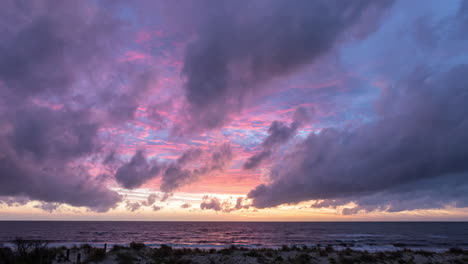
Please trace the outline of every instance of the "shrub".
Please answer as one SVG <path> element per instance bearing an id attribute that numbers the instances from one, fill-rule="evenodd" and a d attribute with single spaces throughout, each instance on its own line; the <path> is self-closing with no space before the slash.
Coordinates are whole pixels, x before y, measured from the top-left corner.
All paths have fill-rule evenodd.
<path id="1" fill-rule="evenodd" d="M 90 252 L 90 251 L 92 248 L 92 246 L 88 244 L 83 244 L 79 247 L 82 249 L 87 251 L 85 252 Z"/>
<path id="2" fill-rule="evenodd" d="M 374 255 L 369 253 L 370 252 L 365 251 L 363 252 L 362 252 L 358 259 L 362 262 L 372 263 L 376 263 L 378 262 L 378 258 Z"/>
<path id="3" fill-rule="evenodd" d="M 283 257 L 281 256 L 277 256 L 275 259 L 275 261 L 282 262 L 284 261 Z"/>
<path id="4" fill-rule="evenodd" d="M 229 255 L 233 253 L 236 249 L 236 247 L 234 246 L 232 246 L 228 248 L 224 248 L 220 250 L 219 249 L 219 253 L 225 255 Z"/>
<path id="5" fill-rule="evenodd" d="M 303 264 L 310 263 L 311 259 L 311 256 L 307 254 L 303 253 L 304 254 L 301 254 L 291 261 L 294 263 L 301 264 Z"/>
<path id="6" fill-rule="evenodd" d="M 20 238 L 16 238 L 13 242 L 14 248 L 16 249 L 16 253 L 20 256 L 26 256 L 31 253 L 36 251 L 40 251 L 46 249 L 47 247 L 47 242 L 39 240 L 25 240 Z"/>
<path id="7" fill-rule="evenodd" d="M 343 254 L 347 256 L 351 256 L 353 252 L 354 251 L 349 248 L 347 248 L 341 252 Z"/>
<path id="8" fill-rule="evenodd" d="M 350 257 L 345 257 L 341 256 L 339 259 L 339 262 L 342 264 L 352 264 L 357 263 Z"/>
<path id="9" fill-rule="evenodd" d="M 117 262 L 120 264 L 133 264 L 136 259 L 130 254 L 128 253 L 118 253 L 117 256 Z"/>
<path id="10" fill-rule="evenodd" d="M 14 259 L 14 255 L 11 249 L 9 248 L 0 248 L 0 263 L 13 263 Z"/>
<path id="11" fill-rule="evenodd" d="M 147 246 L 143 243 L 135 242 L 131 242 L 129 245 L 129 246 L 131 249 L 139 251 L 145 248 Z"/>
<path id="12" fill-rule="evenodd" d="M 152 255 L 153 259 L 158 259 L 172 256 L 174 255 L 174 251 L 173 251 L 172 247 L 165 245 L 161 245 L 160 248 L 155 248 L 153 251 Z"/>
<path id="13" fill-rule="evenodd" d="M 393 251 L 395 252 L 390 252 L 389 255 L 390 258 L 395 260 L 398 259 L 402 258 L 403 257 L 403 253 L 400 251 Z"/>
<path id="14" fill-rule="evenodd" d="M 448 252 L 454 254 L 462 254 L 464 253 L 463 249 L 457 248 L 450 248 Z"/>
<path id="15" fill-rule="evenodd" d="M 105 253 L 104 249 L 98 248 L 91 248 L 89 252 L 89 254 L 87 258 L 87 261 L 92 261 L 97 262 L 102 261 L 104 260 L 106 256 L 106 251 Z"/>
<path id="16" fill-rule="evenodd" d="M 432 252 L 420 250 L 418 250 L 413 253 L 427 257 L 432 257 L 434 254 Z"/>
<path id="17" fill-rule="evenodd" d="M 22 263 L 27 264 L 31 263 L 36 263 L 40 261 L 44 264 L 52 263 L 52 260 L 55 259 L 56 253 L 57 253 L 55 249 L 51 249 L 47 248 L 48 243 L 44 241 L 38 240 L 25 240 L 20 238 L 16 238 L 13 242 L 15 250 L 14 254 L 16 261 L 12 263 Z"/>
<path id="18" fill-rule="evenodd" d="M 300 248 L 298 246 L 294 245 L 291 247 L 291 250 L 296 251 L 300 251 Z"/>
<path id="19" fill-rule="evenodd" d="M 328 256 L 328 252 L 327 251 L 322 249 L 318 249 L 319 255 L 319 256 L 323 257 L 327 257 Z"/>
<path id="20" fill-rule="evenodd" d="M 244 256 L 257 258 L 260 257 L 264 257 L 261 254 L 256 251 L 249 251 L 251 252 L 247 252 L 243 254 Z"/>
<path id="21" fill-rule="evenodd" d="M 184 259 L 171 258 L 166 261 L 163 263 L 172 264 L 189 264 L 194 263 L 190 260 L 186 259 Z"/>
<path id="22" fill-rule="evenodd" d="M 126 249 L 127 247 L 120 245 L 113 245 L 112 249 L 110 250 L 113 251 L 118 251 L 122 249 Z"/>
<path id="23" fill-rule="evenodd" d="M 400 264 L 413 264 L 415 263 L 414 260 L 410 259 L 410 260 L 399 259 L 398 262 Z"/>

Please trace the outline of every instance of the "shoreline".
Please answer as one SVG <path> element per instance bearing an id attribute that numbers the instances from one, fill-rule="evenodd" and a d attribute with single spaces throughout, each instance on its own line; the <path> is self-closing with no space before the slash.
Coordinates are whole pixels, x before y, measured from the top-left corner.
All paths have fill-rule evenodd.
<path id="1" fill-rule="evenodd" d="M 33 240 L 15 240 L 13 247 L 0 246 L 0 263 L 10 264 L 23 263 L 27 264 L 31 263 L 48 264 L 63 263 L 67 264 L 84 263 L 119 264 L 151 264 L 155 263 L 193 264 L 238 263 L 260 264 L 273 263 L 279 264 L 294 263 L 302 264 L 309 263 L 329 263 L 333 264 L 366 263 L 417 263 L 468 263 L 468 250 L 453 248 L 443 252 L 432 252 L 428 251 L 403 249 L 395 251 L 383 251 L 373 252 L 353 250 L 349 248 L 337 249 L 330 246 L 320 247 L 313 247 L 283 246 L 279 248 L 249 248 L 232 246 L 219 249 L 195 248 L 175 248 L 165 245 L 157 247 L 150 247 L 142 243 L 133 242 L 126 246 L 113 245 L 115 246 L 94 247 L 88 244 L 69 247 L 54 247 L 43 241 Z"/>

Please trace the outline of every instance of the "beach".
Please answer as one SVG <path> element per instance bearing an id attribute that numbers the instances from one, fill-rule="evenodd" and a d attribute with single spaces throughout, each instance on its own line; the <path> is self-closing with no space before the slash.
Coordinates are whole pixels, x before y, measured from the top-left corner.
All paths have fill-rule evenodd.
<path id="1" fill-rule="evenodd" d="M 93 247 L 87 244 L 71 247 L 48 247 L 45 242 L 21 240 L 15 242 L 13 247 L 0 247 L 0 264 L 30 263 L 45 264 L 65 263 L 63 264 L 88 263 L 117 264 L 160 264 L 164 263 L 183 264 L 202 264 L 225 263 L 229 264 L 240 263 L 258 264 L 273 263 L 279 264 L 286 263 L 294 264 L 317 263 L 340 263 L 344 264 L 353 263 L 422 263 L 468 263 L 468 251 L 456 248 L 452 248 L 444 252 L 433 252 L 418 250 L 410 250 L 406 249 L 395 251 L 386 251 L 372 252 L 352 250 L 348 248 L 337 250 L 330 246 L 320 247 L 291 247 L 285 246 L 276 249 L 270 248 L 260 248 L 252 249 L 232 246 L 220 249 L 174 248 L 164 245 L 154 248 L 149 247 L 142 243 L 133 242 L 126 246 L 114 246 L 110 249 Z"/>

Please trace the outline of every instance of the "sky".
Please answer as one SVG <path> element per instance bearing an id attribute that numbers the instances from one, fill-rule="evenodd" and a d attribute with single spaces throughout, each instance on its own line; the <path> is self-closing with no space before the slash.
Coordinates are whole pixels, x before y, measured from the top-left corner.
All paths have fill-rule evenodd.
<path id="1" fill-rule="evenodd" d="M 468 2 L 460 0 L 381 0 L 318 0 L 190 1 L 30 0 L 26 1 L 6 0 L 0 3 L 0 200 L 0 220 L 111 220 L 244 221 L 373 221 L 468 220 L 468 33 Z"/>

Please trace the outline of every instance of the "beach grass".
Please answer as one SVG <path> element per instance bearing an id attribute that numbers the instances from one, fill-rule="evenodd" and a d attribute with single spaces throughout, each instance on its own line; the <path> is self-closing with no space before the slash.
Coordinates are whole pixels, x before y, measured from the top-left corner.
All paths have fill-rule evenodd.
<path id="1" fill-rule="evenodd" d="M 149 247 L 140 242 L 132 242 L 128 246 L 116 245 L 108 251 L 104 248 L 93 247 L 88 244 L 70 247 L 50 247 L 47 242 L 36 240 L 26 240 L 18 238 L 13 241 L 10 247 L 0 247 L 0 264 L 53 264 L 57 263 L 72 264 L 78 263 L 83 264 L 101 263 L 106 264 L 164 264 L 192 264 L 237 263 L 260 264 L 272 263 L 277 264 L 296 264 L 319 263 L 345 264 L 360 263 L 395 263 L 399 264 L 412 263 L 468 263 L 468 250 L 457 248 L 451 248 L 444 252 L 433 252 L 418 250 L 403 249 L 396 251 L 385 251 L 377 252 L 359 251 L 348 248 L 337 250 L 330 245 L 322 247 L 292 246 L 285 246 L 278 248 L 248 248 L 232 246 L 220 249 L 174 248 L 168 245 L 164 245 L 154 248 Z"/>

